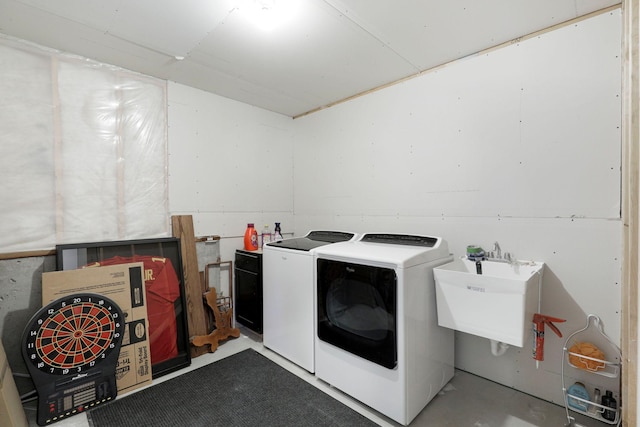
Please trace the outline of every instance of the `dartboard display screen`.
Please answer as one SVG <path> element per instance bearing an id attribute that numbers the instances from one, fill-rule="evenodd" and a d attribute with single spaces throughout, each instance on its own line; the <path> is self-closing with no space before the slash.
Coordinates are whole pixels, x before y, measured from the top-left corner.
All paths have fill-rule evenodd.
<path id="1" fill-rule="evenodd" d="M 119 308 L 109 300 L 95 295 L 76 295 L 57 301 L 46 307 L 32 321 L 25 346 L 28 360 L 40 370 L 50 374 L 63 375 L 73 372 L 78 373 L 94 366 L 100 359 L 104 359 L 115 348 L 117 343 L 121 338 L 124 325 Z"/>

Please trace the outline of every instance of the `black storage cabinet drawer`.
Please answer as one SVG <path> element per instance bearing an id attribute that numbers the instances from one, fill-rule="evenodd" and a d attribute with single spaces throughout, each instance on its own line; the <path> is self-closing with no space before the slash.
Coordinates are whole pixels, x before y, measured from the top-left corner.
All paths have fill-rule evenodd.
<path id="1" fill-rule="evenodd" d="M 242 250 L 237 250 L 235 256 L 235 317 L 236 321 L 257 333 L 262 334 L 263 330 L 263 316 L 262 253 Z"/>

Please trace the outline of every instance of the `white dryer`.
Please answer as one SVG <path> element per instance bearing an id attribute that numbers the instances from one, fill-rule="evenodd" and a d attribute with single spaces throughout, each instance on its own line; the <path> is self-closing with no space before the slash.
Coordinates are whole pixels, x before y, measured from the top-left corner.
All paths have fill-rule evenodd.
<path id="1" fill-rule="evenodd" d="M 310 231 L 306 236 L 276 241 L 265 244 L 263 250 L 263 344 L 267 347 L 312 373 L 315 369 L 315 353 L 314 349 L 315 337 L 315 249 L 338 242 L 353 240 L 357 237 L 354 233 L 335 231 Z"/>
<path id="2" fill-rule="evenodd" d="M 367 234 L 356 241 L 339 243 L 317 249 L 316 376 L 403 425 L 408 425 L 454 375 L 454 336 L 452 330 L 438 326 L 437 320 L 433 268 L 453 259 L 444 240 L 437 237 L 396 234 Z"/>

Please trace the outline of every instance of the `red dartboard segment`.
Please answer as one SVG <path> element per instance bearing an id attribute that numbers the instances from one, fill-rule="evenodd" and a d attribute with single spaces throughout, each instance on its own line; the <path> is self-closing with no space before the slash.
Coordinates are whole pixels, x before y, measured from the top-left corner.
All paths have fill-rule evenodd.
<path id="1" fill-rule="evenodd" d="M 63 368 L 67 368 L 64 364 L 65 358 L 66 358 L 65 354 L 61 353 L 53 352 L 50 354 L 42 356 L 42 360 L 50 366 L 53 366 Z M 53 359 L 49 356 L 54 356 L 54 358 Z"/>
<path id="2" fill-rule="evenodd" d="M 102 346 L 100 345 L 92 345 L 92 346 L 87 348 L 87 350 L 89 353 L 97 356 L 100 352 L 102 350 Z"/>
<path id="3" fill-rule="evenodd" d="M 91 307 L 91 308 L 87 316 L 87 318 L 93 319 L 99 322 L 104 318 L 105 318 L 105 312 L 95 307 Z"/>
<path id="4" fill-rule="evenodd" d="M 59 325 L 62 324 L 64 328 L 67 318 L 61 313 L 59 311 L 54 317 L 50 318 L 50 320 L 51 322 Z"/>
<path id="5" fill-rule="evenodd" d="M 56 350 L 56 348 L 55 346 L 51 344 L 46 344 L 48 345 L 43 345 L 42 348 L 43 353 L 47 354 L 51 354 L 52 352 Z"/>
<path id="6" fill-rule="evenodd" d="M 54 330 L 50 329 L 44 329 L 46 330 L 42 330 L 41 336 L 40 334 L 41 339 L 49 338 L 53 336 L 54 334 Z"/>
<path id="7" fill-rule="evenodd" d="M 82 311 L 83 307 L 75 305 L 71 307 L 71 311 L 72 313 L 70 317 L 70 319 L 72 319 L 74 329 L 77 329 L 82 327 L 81 323 L 82 315 Z"/>
<path id="8" fill-rule="evenodd" d="M 99 319 L 96 318 L 89 313 L 82 313 L 82 315 L 79 319 L 80 326 L 79 329 L 84 330 L 88 330 L 95 327 L 95 324 L 99 322 Z"/>

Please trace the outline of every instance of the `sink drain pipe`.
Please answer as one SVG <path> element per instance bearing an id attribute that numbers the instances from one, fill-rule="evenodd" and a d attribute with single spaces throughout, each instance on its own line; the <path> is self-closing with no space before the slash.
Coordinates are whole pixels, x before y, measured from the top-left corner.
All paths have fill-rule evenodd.
<path id="1" fill-rule="evenodd" d="M 491 353 L 495 356 L 500 356 L 504 354 L 505 354 L 509 347 L 509 344 L 503 343 L 505 342 L 500 342 L 496 340 L 490 339 L 491 349 Z"/>

